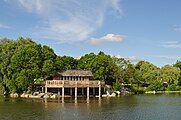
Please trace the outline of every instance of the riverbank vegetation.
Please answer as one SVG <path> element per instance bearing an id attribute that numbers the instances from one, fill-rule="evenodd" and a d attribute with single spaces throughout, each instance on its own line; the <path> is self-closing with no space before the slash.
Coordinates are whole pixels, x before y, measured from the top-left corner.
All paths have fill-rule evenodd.
<path id="1" fill-rule="evenodd" d="M 103 52 L 99 52 L 98 54 L 92 53 L 87 54 L 83 56 L 79 59 L 74 58 L 70 56 L 60 56 L 55 54 L 52 48 L 45 45 L 41 45 L 35 42 L 28 38 L 19 38 L 18 40 L 2 39 L 0 41 L 0 90 L 8 93 L 14 92 L 21 93 L 25 91 L 33 91 L 34 84 L 42 81 L 48 79 L 58 71 L 70 69 L 90 69 L 93 73 L 94 79 L 98 80 L 102 80 L 106 82 L 106 84 L 112 85 L 115 90 L 127 89 L 136 93 L 147 91 L 177 91 L 181 90 L 181 62 L 177 61 L 174 65 L 166 65 L 160 68 L 147 61 L 140 61 L 134 65 L 130 61 L 123 58 L 118 58 L 113 56 L 107 55 Z"/>

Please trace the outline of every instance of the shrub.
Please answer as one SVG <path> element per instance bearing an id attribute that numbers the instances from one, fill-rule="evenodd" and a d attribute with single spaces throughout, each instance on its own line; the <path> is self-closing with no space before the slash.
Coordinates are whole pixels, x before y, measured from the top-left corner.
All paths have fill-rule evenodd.
<path id="1" fill-rule="evenodd" d="M 167 87 L 166 91 L 177 91 L 181 90 L 181 87 L 174 84 L 171 84 L 171 85 Z"/>
<path id="2" fill-rule="evenodd" d="M 161 81 L 156 81 L 158 80 L 151 82 L 147 89 L 149 91 L 163 91 L 164 89 L 164 87 Z"/>
<path id="3" fill-rule="evenodd" d="M 119 82 L 115 82 L 114 84 L 113 82 L 113 87 L 114 91 L 120 91 L 122 87 L 120 83 Z"/>
<path id="4" fill-rule="evenodd" d="M 134 85 L 131 87 L 131 91 L 136 94 L 141 94 L 145 93 L 145 88 L 140 86 Z"/>

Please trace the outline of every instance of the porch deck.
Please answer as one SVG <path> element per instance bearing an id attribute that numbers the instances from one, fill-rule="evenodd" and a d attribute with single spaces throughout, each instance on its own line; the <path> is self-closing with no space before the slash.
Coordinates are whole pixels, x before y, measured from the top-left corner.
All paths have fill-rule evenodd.
<path id="1" fill-rule="evenodd" d="M 61 87 L 68 88 L 76 88 L 74 87 L 80 88 L 84 88 L 89 87 L 94 88 L 102 86 L 102 88 L 105 84 L 105 83 L 104 81 L 94 80 L 77 81 L 62 80 L 46 80 L 45 83 L 45 87 L 52 88 L 63 88 Z"/>

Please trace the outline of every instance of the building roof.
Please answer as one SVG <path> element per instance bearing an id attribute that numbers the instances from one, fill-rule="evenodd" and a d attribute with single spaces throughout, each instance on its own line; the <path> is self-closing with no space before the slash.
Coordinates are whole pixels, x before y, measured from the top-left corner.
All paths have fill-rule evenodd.
<path id="1" fill-rule="evenodd" d="M 81 76 L 85 77 L 86 76 L 90 77 L 93 76 L 91 71 L 89 70 L 68 70 L 58 73 L 62 76 Z"/>

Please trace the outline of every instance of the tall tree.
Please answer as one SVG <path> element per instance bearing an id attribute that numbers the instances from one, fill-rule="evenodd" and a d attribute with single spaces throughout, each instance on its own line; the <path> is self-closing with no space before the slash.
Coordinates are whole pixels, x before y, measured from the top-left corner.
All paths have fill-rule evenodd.
<path id="1" fill-rule="evenodd" d="M 172 84 L 176 84 L 177 86 L 180 76 L 181 73 L 180 68 L 174 67 L 170 65 L 165 65 L 165 66 L 161 68 L 161 77 L 162 81 L 164 81 L 168 83 L 170 86 Z"/>

